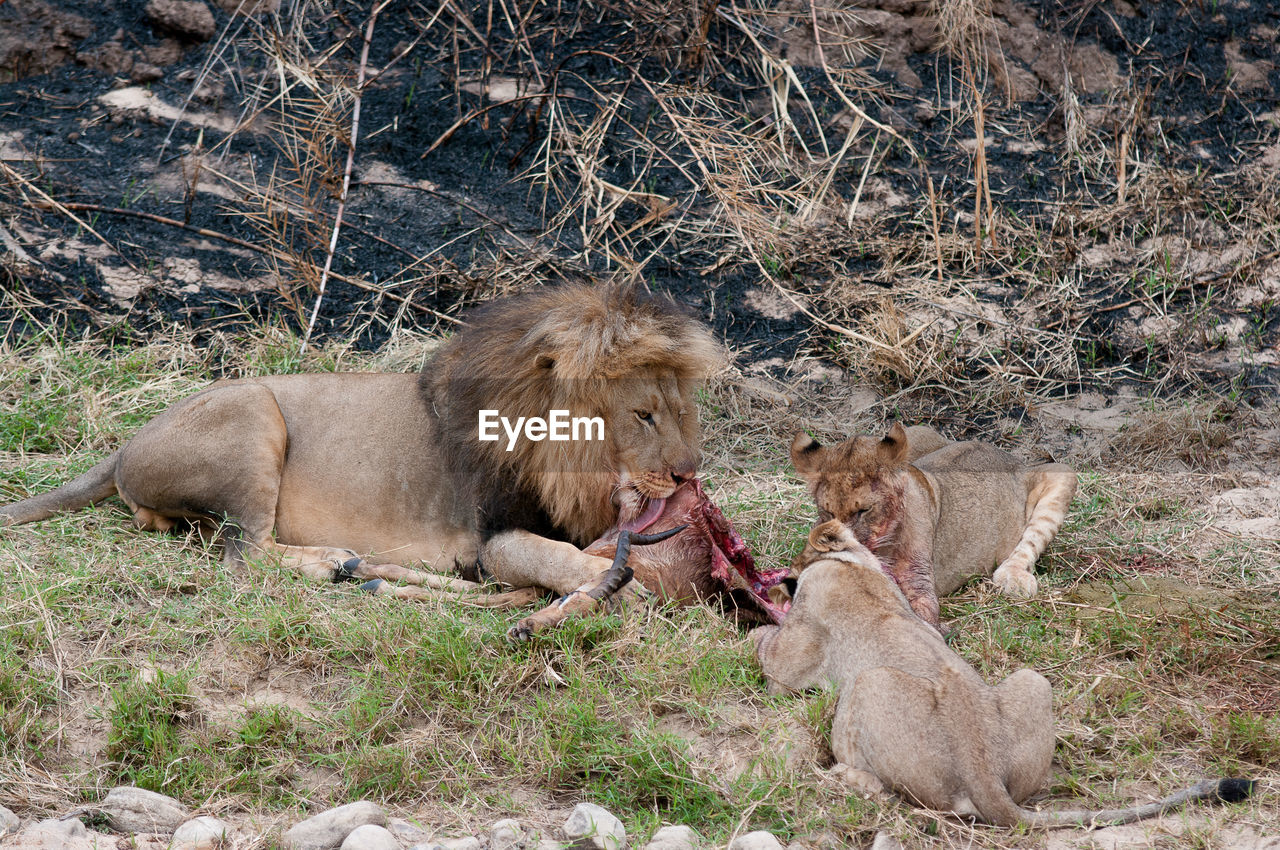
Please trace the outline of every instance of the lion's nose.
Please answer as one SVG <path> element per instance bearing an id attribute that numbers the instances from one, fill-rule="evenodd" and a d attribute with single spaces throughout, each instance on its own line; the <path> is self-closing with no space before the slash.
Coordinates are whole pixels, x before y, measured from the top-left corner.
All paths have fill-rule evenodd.
<path id="1" fill-rule="evenodd" d="M 696 477 L 697 469 L 697 460 L 691 458 L 684 461 L 677 466 L 672 471 L 672 478 L 676 485 L 678 486 Z"/>

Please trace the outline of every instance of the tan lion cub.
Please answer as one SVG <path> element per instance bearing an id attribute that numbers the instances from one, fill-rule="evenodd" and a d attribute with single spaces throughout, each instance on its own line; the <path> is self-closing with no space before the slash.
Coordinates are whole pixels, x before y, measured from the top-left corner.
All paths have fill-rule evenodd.
<path id="1" fill-rule="evenodd" d="M 781 626 L 765 626 L 752 631 L 757 656 L 772 691 L 807 688 L 831 679 L 840 693 L 831 738 L 837 776 L 863 793 L 880 794 L 891 788 L 921 806 L 971 816 L 996 824 L 1070 825 L 1094 822 L 1119 823 L 1151 816 L 1196 799 L 1243 800 L 1253 790 L 1250 780 L 1208 780 L 1151 805 L 1108 811 L 1032 812 L 1017 805 L 1046 784 L 1055 747 L 1050 684 L 1041 674 L 1023 668 L 992 688 L 935 631 L 914 614 L 900 590 L 874 557 L 840 521 L 829 521 L 814 528 L 799 563 L 792 605 Z"/>
<path id="2" fill-rule="evenodd" d="M 1038 590 L 1032 567 L 1060 526 L 1076 488 L 1076 473 L 1062 464 L 1027 465 L 995 446 L 978 442 L 949 442 L 930 427 L 894 425 L 883 439 L 860 435 L 828 448 L 802 432 L 793 439 L 790 456 L 797 472 L 807 481 L 823 520 L 839 519 L 882 561 L 917 613 L 936 628 L 939 624 L 937 595 L 950 593 L 975 576 L 991 576 L 997 588 L 1010 595 L 1031 596 Z"/>

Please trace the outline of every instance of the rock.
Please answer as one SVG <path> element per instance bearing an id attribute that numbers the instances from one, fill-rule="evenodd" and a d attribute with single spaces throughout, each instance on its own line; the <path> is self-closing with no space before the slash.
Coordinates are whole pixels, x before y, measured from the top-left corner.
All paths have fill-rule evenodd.
<path id="1" fill-rule="evenodd" d="M 98 808 L 106 817 L 112 829 L 124 833 L 152 833 L 171 834 L 192 816 L 185 806 L 170 797 L 137 787 L 126 786 L 112 789 Z"/>
<path id="2" fill-rule="evenodd" d="M 489 850 L 515 850 L 520 847 L 524 839 L 524 832 L 519 822 L 510 818 L 496 821 L 490 829 L 489 844 Z"/>
<path id="3" fill-rule="evenodd" d="M 331 809 L 297 823 L 285 833 L 281 840 L 281 846 L 287 850 L 333 850 L 340 847 L 344 839 L 358 827 L 368 824 L 385 826 L 386 816 L 383 810 L 374 803 L 363 801 L 341 806 Z"/>
<path id="4" fill-rule="evenodd" d="M 884 831 L 878 831 L 869 850 L 902 850 L 902 845 L 896 837 Z"/>
<path id="5" fill-rule="evenodd" d="M 758 830 L 736 837 L 728 846 L 728 850 L 782 850 L 783 846 L 772 833 L 762 830 Z"/>
<path id="6" fill-rule="evenodd" d="M 420 843 L 433 844 L 428 833 L 416 824 L 400 818 L 389 818 L 385 827 L 402 843 L 416 842 Z"/>
<path id="7" fill-rule="evenodd" d="M 693 850 L 700 845 L 701 839 L 697 832 L 685 825 L 675 825 L 673 826 L 665 826 L 656 831 L 643 850 Z"/>
<path id="8" fill-rule="evenodd" d="M 190 41 L 208 41 L 216 32 L 214 16 L 208 6 L 201 0 L 149 0 L 145 10 L 148 18 L 156 27 Z"/>
<path id="9" fill-rule="evenodd" d="M 64 819 L 52 818 L 41 821 L 31 827 L 23 833 L 24 836 L 36 833 L 70 839 L 83 838 L 87 837 L 88 831 L 82 822 L 77 817 L 69 817 Z"/>
<path id="10" fill-rule="evenodd" d="M 155 82 L 163 77 L 163 71 L 158 66 L 143 62 L 135 62 L 129 75 L 131 81 L 139 83 Z"/>
<path id="11" fill-rule="evenodd" d="M 400 850 L 400 844 L 392 833 L 383 826 L 372 824 L 366 824 L 356 828 L 348 834 L 341 844 L 341 850 Z"/>
<path id="12" fill-rule="evenodd" d="M 0 838 L 12 833 L 16 833 L 20 826 L 20 820 L 12 811 L 0 805 Z"/>
<path id="13" fill-rule="evenodd" d="M 440 846 L 447 850 L 480 850 L 482 843 L 479 839 L 473 836 L 465 836 L 440 842 Z"/>
<path id="14" fill-rule="evenodd" d="M 578 839 L 586 839 L 592 846 L 605 850 L 620 850 L 626 846 L 627 840 L 625 827 L 620 820 L 603 808 L 589 803 L 579 803 L 574 809 L 563 828 L 565 835 L 576 843 Z"/>
<path id="15" fill-rule="evenodd" d="M 533 850 L 565 850 L 565 845 L 558 841 L 548 838 L 539 838 L 538 842 L 533 846 Z"/>
<path id="16" fill-rule="evenodd" d="M 277 12 L 280 6 L 280 0 L 214 0 L 218 7 L 231 14 L 250 16 Z"/>
<path id="17" fill-rule="evenodd" d="M 219 818 L 204 816 L 195 818 L 184 823 L 175 830 L 172 837 L 172 850 L 215 850 L 230 842 L 231 827 Z"/>

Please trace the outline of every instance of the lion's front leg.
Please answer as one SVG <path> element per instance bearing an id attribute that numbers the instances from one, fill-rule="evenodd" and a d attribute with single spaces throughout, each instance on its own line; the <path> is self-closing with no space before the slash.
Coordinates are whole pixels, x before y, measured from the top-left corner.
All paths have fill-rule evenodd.
<path id="1" fill-rule="evenodd" d="M 494 536 L 481 550 L 481 563 L 499 582 L 516 588 L 533 586 L 544 587 L 563 595 L 557 601 L 521 621 L 510 631 L 511 637 L 524 640 L 539 632 L 556 626 L 568 618 L 594 611 L 610 600 L 597 598 L 589 592 L 596 588 L 611 565 L 608 559 L 586 554 L 571 544 L 547 539 L 523 530 L 513 530 Z M 614 598 L 623 599 L 646 598 L 651 594 L 636 581 L 629 581 Z"/>

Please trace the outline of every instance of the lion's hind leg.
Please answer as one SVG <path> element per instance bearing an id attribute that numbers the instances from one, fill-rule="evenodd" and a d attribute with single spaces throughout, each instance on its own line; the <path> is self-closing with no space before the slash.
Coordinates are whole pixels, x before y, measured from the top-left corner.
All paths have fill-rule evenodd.
<path id="1" fill-rule="evenodd" d="M 1026 523 L 1021 537 L 1011 553 L 1002 561 L 993 574 L 992 579 L 997 588 L 1008 595 L 1030 597 L 1037 593 L 1038 583 L 1032 571 L 1035 563 L 1060 528 L 1076 489 L 1077 477 L 1074 471 L 1062 464 L 1049 464 L 1031 469 L 1026 506 Z"/>

